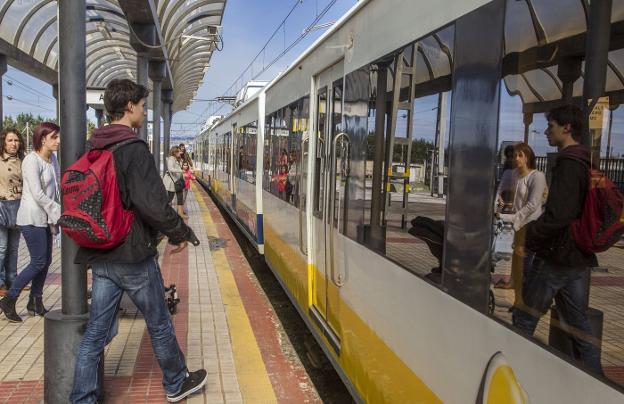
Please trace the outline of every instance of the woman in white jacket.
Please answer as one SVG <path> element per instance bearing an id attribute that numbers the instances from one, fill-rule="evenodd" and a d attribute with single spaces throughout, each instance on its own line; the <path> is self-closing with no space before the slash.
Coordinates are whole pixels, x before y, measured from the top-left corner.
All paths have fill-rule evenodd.
<path id="1" fill-rule="evenodd" d="M 547 183 L 544 173 L 536 169 L 534 151 L 525 143 L 514 144 L 514 169 L 512 173 L 513 213 L 499 215 L 503 221 L 511 223 L 515 231 L 514 244 L 514 252 L 512 258 L 511 282 L 502 287 L 507 288 L 513 288 L 515 292 L 514 303 L 510 310 L 522 307 L 522 287 L 523 271 L 532 257 L 530 253 L 524 249 L 526 224 L 537 219 L 543 212 L 547 194 Z"/>
<path id="2" fill-rule="evenodd" d="M 57 222 L 61 214 L 60 197 L 58 183 L 60 176 L 60 168 L 54 152 L 58 151 L 60 140 L 60 129 L 56 124 L 47 122 L 41 124 L 35 128 L 33 138 L 33 146 L 34 150 L 25 157 L 22 163 L 23 186 L 21 202 L 17 215 L 17 224 L 20 228 L 26 242 L 30 256 L 30 262 L 19 274 L 13 283 L 6 297 L 0 301 L 0 308 L 10 322 L 22 322 L 21 318 L 17 313 L 15 307 L 16 302 L 22 290 L 28 283 L 32 282 L 27 309 L 30 315 L 44 316 L 47 311 L 43 305 L 42 294 L 48 270 L 52 260 L 52 252 L 53 236 L 58 234 Z"/>
<path id="3" fill-rule="evenodd" d="M 179 147 L 175 146 L 170 149 L 170 154 L 167 158 L 167 172 L 164 174 L 163 181 L 165 187 L 168 192 L 170 204 L 173 200 L 174 196 L 176 197 L 177 211 L 180 216 L 186 219 L 187 217 L 183 210 L 184 202 L 183 188 L 179 191 L 175 191 L 175 182 L 181 179 L 184 181 L 183 175 L 184 173 L 181 163 L 182 163 L 181 158 L 182 152 Z"/>

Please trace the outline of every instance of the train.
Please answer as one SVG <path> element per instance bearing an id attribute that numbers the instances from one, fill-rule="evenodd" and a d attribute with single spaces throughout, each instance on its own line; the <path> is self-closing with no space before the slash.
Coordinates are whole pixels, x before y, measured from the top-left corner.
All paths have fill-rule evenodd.
<path id="1" fill-rule="evenodd" d="M 529 120 L 565 99 L 574 101 L 583 95 L 583 86 L 560 75 L 573 56 L 584 55 L 589 5 L 578 0 L 534 1 L 497 0 L 361 0 L 280 74 L 268 83 L 254 84 L 232 112 L 204 127 L 192 142 L 199 179 L 257 248 L 357 402 L 380 403 L 547 403 L 624 402 L 624 390 L 618 382 L 586 370 L 571 357 L 549 346 L 542 340 L 517 333 L 506 318 L 491 313 L 490 300 L 492 228 L 497 162 L 505 108 L 512 108 L 520 118 L 520 142 Z M 429 245 L 409 234 L 409 224 L 419 216 L 444 225 L 442 245 Z M 624 18 L 624 1 L 614 1 L 609 18 L 615 32 Z M 415 141 L 424 132 L 432 134 L 425 164 Z M 616 102 L 624 85 L 608 77 L 605 91 Z M 609 59 L 616 58 L 619 44 L 612 35 Z M 519 106 L 504 104 L 514 95 Z"/>

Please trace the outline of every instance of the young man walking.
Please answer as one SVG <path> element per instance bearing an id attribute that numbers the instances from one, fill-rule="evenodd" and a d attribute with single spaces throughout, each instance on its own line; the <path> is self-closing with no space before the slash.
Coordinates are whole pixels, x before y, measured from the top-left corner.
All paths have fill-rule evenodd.
<path id="1" fill-rule="evenodd" d="M 525 268 L 525 278 L 523 288 L 523 298 L 527 308 L 513 310 L 513 325 L 528 335 L 533 335 L 540 316 L 546 313 L 554 299 L 560 316 L 570 327 L 575 348 L 585 366 L 600 374 L 602 373 L 599 350 L 593 342 L 587 311 L 587 277 L 591 268 L 597 265 L 596 254 L 585 254 L 578 248 L 569 231 L 570 223 L 580 217 L 589 186 L 589 171 L 591 163 L 591 152 L 587 147 L 580 145 L 583 123 L 583 114 L 577 106 L 565 105 L 551 110 L 546 116 L 548 124 L 545 134 L 551 147 L 557 147 L 558 154 L 552 176 L 549 193 L 544 212 L 537 220 L 528 224 L 526 232 L 526 249 L 535 253 L 529 268 Z"/>
<path id="2" fill-rule="evenodd" d="M 75 259 L 76 263 L 91 265 L 93 279 L 89 322 L 79 349 L 75 367 L 73 391 L 70 398 L 72 403 L 94 403 L 98 400 L 97 393 L 98 385 L 97 374 L 98 362 L 116 318 L 122 294 L 126 292 L 143 315 L 151 338 L 153 350 L 163 373 L 163 383 L 169 402 L 177 402 L 203 387 L 207 379 L 207 372 L 203 369 L 188 373 L 183 354 L 178 344 L 172 322 L 164 298 L 164 287 L 157 259 L 157 240 L 158 232 L 165 234 L 176 247 L 172 252 L 180 252 L 187 246 L 187 242 L 197 240 L 193 232 L 169 205 L 167 194 L 147 144 L 138 139 L 133 129 L 141 126 L 144 118 L 147 89 L 128 80 L 113 80 L 106 88 L 104 96 L 105 107 L 112 123 L 105 127 L 95 130 L 87 145 L 88 149 L 106 149 L 113 150 L 115 166 L 121 199 L 125 207 L 134 213 L 134 221 L 129 234 L 122 244 L 109 250 L 80 248 Z M 121 142 L 124 143 L 114 149 L 110 148 Z"/>

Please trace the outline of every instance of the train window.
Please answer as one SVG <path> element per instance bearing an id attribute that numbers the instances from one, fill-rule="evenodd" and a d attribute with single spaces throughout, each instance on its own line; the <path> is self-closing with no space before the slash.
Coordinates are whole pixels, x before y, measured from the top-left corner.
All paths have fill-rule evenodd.
<path id="1" fill-rule="evenodd" d="M 449 130 L 451 76 L 452 66 L 448 50 L 453 48 L 454 28 L 449 26 L 345 77 L 344 100 L 344 131 L 349 139 L 349 172 L 345 212 L 344 225 L 346 235 L 364 244 L 416 274 L 427 277 L 436 283 L 440 281 L 446 198 L 447 159 L 443 156 L 448 146 Z M 399 77 L 401 82 L 395 82 L 395 77 Z"/>
<path id="2" fill-rule="evenodd" d="M 257 121 L 255 121 L 239 128 L 238 139 L 237 160 L 236 160 L 239 178 L 250 183 L 255 183 L 256 157 L 257 131 Z"/>
<path id="3" fill-rule="evenodd" d="M 492 220 L 496 236 L 492 256 L 492 288 L 494 295 L 494 315 L 518 330 L 570 356 L 598 374 L 603 373 L 613 381 L 624 386 L 624 349 L 621 343 L 624 318 L 624 239 L 618 239 L 611 248 L 596 254 L 583 253 L 568 231 L 569 221 L 579 216 L 584 203 L 587 186 L 587 165 L 580 160 L 590 161 L 624 192 L 624 109 L 620 107 L 624 92 L 624 55 L 622 43 L 614 39 L 623 6 L 613 3 L 613 15 L 599 24 L 612 25 L 611 47 L 605 44 L 604 65 L 586 71 L 587 59 L 582 45 L 572 52 L 571 44 L 585 44 L 587 18 L 583 4 L 570 2 L 566 9 L 566 22 L 546 9 L 530 9 L 526 2 L 507 2 L 505 29 L 505 51 L 502 78 L 497 151 L 498 181 L 495 203 L 497 214 Z M 578 121 L 584 129 L 580 131 L 571 126 L 572 142 L 564 142 L 556 134 L 559 126 Z M 542 39 L 520 22 L 534 20 L 539 22 Z M 590 105 L 584 113 L 582 105 Z"/>
<path id="4" fill-rule="evenodd" d="M 307 131 L 308 119 L 309 97 L 305 97 L 273 113 L 267 120 L 271 122 L 270 161 L 265 167 L 270 167 L 270 173 L 266 177 L 270 192 L 291 204 L 299 206 L 300 193 L 304 191 L 300 190 L 300 182 L 302 169 L 302 154 L 301 149 L 303 134 Z"/>
<path id="5" fill-rule="evenodd" d="M 272 163 L 271 156 L 271 144 L 272 134 L 274 130 L 275 124 L 275 114 L 265 117 L 264 151 L 263 162 L 264 165 L 263 170 L 263 189 L 270 191 L 272 174 L 271 167 Z"/>

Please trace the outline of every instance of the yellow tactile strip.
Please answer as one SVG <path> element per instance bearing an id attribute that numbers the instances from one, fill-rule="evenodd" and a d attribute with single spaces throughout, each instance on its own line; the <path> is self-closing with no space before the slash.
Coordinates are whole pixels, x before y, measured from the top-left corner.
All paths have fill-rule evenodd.
<path id="1" fill-rule="evenodd" d="M 232 348 L 238 380 L 243 400 L 249 403 L 273 403 L 277 402 L 264 362 L 241 298 L 227 258 L 223 249 L 212 250 L 212 257 L 219 282 L 222 300 L 225 310 L 232 343 Z M 204 201 L 200 198 L 196 198 L 206 228 L 207 236 L 216 238 L 220 236 Z M 194 185 L 194 192 L 199 191 Z"/>

